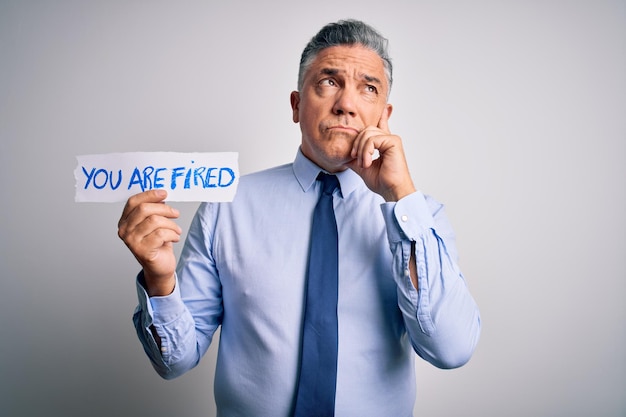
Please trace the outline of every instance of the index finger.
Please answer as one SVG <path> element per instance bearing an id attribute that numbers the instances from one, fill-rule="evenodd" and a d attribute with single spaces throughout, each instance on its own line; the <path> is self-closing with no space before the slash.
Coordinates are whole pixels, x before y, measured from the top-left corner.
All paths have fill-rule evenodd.
<path id="1" fill-rule="evenodd" d="M 377 127 L 386 133 L 390 133 L 388 122 L 392 109 L 391 105 L 387 104 L 384 108 L 378 123 Z"/>
<path id="2" fill-rule="evenodd" d="M 127 201 L 123 210 L 121 218 L 122 219 L 126 218 L 131 211 L 136 207 L 143 203 L 159 203 L 164 201 L 167 196 L 167 191 L 158 189 L 151 190 L 136 194 L 130 197 Z"/>

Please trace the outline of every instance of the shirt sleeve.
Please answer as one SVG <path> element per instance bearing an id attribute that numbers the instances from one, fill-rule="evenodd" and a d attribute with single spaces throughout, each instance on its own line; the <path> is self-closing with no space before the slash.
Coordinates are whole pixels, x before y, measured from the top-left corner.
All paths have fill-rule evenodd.
<path id="1" fill-rule="evenodd" d="M 393 273 L 398 289 L 398 302 L 413 347 L 418 355 L 439 368 L 453 368 L 461 366 L 469 360 L 476 346 L 480 332 L 480 316 L 477 306 L 468 289 L 464 278 L 457 264 L 458 259 L 454 233 L 445 213 L 443 206 L 420 192 L 416 192 L 394 203 L 385 203 L 381 206 L 387 227 L 387 234 L 393 258 Z M 418 290 L 414 287 L 410 277 L 409 262 L 413 246 L 415 250 L 415 257 L 418 279 Z"/>
<path id="2" fill-rule="evenodd" d="M 176 286 L 171 295 L 160 297 L 149 297 L 143 285 L 143 273 L 138 274 L 137 289 L 139 303 L 133 315 L 133 322 L 140 341 L 153 366 L 159 375 L 166 379 L 171 379 L 181 375 L 197 365 L 209 346 L 216 330 L 221 323 L 223 309 L 222 305 L 221 286 L 215 265 L 208 249 L 212 241 L 210 229 L 206 227 L 203 212 L 199 209 L 191 223 L 176 275 Z M 160 339 L 160 346 L 155 339 L 153 331 L 157 333 Z"/>

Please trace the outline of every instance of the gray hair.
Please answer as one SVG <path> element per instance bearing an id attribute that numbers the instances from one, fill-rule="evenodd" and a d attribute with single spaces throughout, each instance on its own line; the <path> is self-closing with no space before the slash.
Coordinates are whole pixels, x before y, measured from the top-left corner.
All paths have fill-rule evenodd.
<path id="1" fill-rule="evenodd" d="M 392 83 L 392 63 L 387 50 L 388 44 L 388 40 L 372 27 L 363 22 L 355 20 L 342 20 L 335 23 L 331 23 L 323 27 L 309 42 L 306 46 L 301 56 L 298 78 L 298 89 L 301 90 L 303 86 L 305 74 L 320 51 L 329 47 L 344 45 L 361 45 L 377 53 L 382 59 L 390 91 Z"/>

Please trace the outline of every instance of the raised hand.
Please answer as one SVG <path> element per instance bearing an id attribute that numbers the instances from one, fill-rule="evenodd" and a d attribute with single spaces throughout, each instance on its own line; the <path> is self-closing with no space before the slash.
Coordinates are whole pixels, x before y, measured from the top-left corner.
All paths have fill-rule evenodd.
<path id="1" fill-rule="evenodd" d="M 353 159 L 347 166 L 361 176 L 368 187 L 373 191 L 381 195 L 387 201 L 396 201 L 415 191 L 406 160 L 401 138 L 396 135 L 391 134 L 388 125 L 388 119 L 392 109 L 390 105 L 384 109 L 377 126 L 369 126 L 362 130 L 354 141 L 351 153 Z M 380 156 L 375 158 L 376 150 Z"/>

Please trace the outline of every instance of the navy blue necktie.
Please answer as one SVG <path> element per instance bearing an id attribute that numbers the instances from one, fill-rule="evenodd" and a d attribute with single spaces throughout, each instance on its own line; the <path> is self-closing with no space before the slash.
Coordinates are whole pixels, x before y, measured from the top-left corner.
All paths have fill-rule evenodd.
<path id="1" fill-rule="evenodd" d="M 334 417 L 337 363 L 338 332 L 337 315 L 338 283 L 338 232 L 333 207 L 332 193 L 339 186 L 337 176 L 320 173 L 318 180 L 322 181 L 322 192 L 314 211 L 313 218 L 308 271 L 300 376 L 297 395 L 295 417 Z"/>

